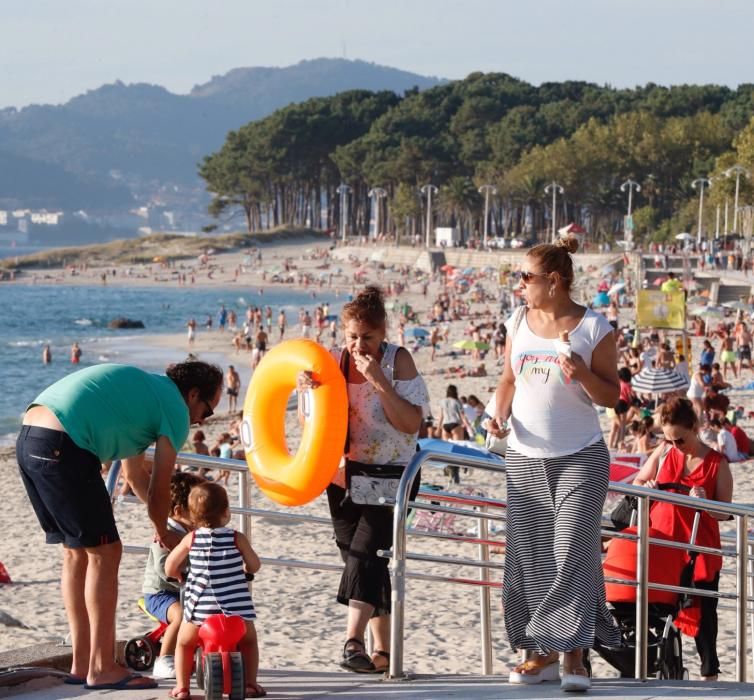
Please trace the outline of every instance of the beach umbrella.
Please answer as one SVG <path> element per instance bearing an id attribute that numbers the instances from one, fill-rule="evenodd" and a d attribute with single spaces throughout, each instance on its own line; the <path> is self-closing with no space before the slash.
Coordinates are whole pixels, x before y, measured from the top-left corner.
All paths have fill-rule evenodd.
<path id="1" fill-rule="evenodd" d="M 707 306 L 696 310 L 691 314 L 699 317 L 711 319 L 712 318 L 724 318 L 725 314 L 724 310 L 718 307 L 712 306 Z"/>
<path id="2" fill-rule="evenodd" d="M 501 462 L 504 461 L 502 457 L 486 450 L 478 446 L 474 447 L 469 441 L 458 441 L 460 442 L 442 440 L 435 438 L 424 438 L 417 441 L 420 449 L 437 452 L 442 452 L 451 454 L 466 455 L 474 457 L 491 458 Z"/>
<path id="3" fill-rule="evenodd" d="M 464 350 L 488 350 L 491 346 L 485 342 L 468 339 L 465 339 L 460 341 L 454 342 L 452 347 Z"/>
<path id="4" fill-rule="evenodd" d="M 462 274 L 462 275 L 467 276 L 473 275 L 475 272 L 475 268 L 468 267 L 463 269 Z"/>
<path id="5" fill-rule="evenodd" d="M 622 282 L 619 282 L 612 285 L 608 291 L 608 296 L 611 296 L 623 290 L 626 286 L 626 284 Z"/>
<path id="6" fill-rule="evenodd" d="M 689 297 L 686 301 L 688 305 L 702 304 L 706 305 L 707 301 L 706 297 L 699 295 L 694 295 L 696 296 Z"/>
<path id="7" fill-rule="evenodd" d="M 420 338 L 426 337 L 430 335 L 430 332 L 423 328 L 417 327 L 413 327 L 406 330 L 405 333 L 406 336 Z"/>
<path id="8" fill-rule="evenodd" d="M 675 237 L 676 240 L 688 241 L 693 240 L 693 236 L 689 233 L 687 232 L 678 233 Z"/>
<path id="9" fill-rule="evenodd" d="M 752 309 L 752 305 L 746 303 L 739 300 L 738 301 L 726 302 L 721 305 L 725 307 L 734 310 L 740 310 L 749 311 Z"/>
<path id="10" fill-rule="evenodd" d="M 632 387 L 637 393 L 662 394 L 681 390 L 687 388 L 689 383 L 684 377 L 674 370 L 663 368 L 645 368 L 631 379 L 631 383 Z"/>

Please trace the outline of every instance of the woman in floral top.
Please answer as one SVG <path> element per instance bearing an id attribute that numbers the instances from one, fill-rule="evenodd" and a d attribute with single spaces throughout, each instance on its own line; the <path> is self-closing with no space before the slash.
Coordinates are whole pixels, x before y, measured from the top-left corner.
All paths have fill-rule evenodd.
<path id="1" fill-rule="evenodd" d="M 385 342 L 387 317 L 381 290 L 375 287 L 367 287 L 351 302 L 345 305 L 342 314 L 345 336 L 345 348 L 332 350 L 347 377 L 349 408 L 349 434 L 345 457 L 363 465 L 393 465 L 404 467 L 415 453 L 417 436 L 422 420 L 422 407 L 428 403 L 428 392 L 409 352 L 401 347 Z M 392 544 L 392 507 L 355 503 L 346 489 L 344 460 L 327 492 L 336 540 L 345 564 L 337 596 L 338 602 L 348 606 L 347 628 L 341 668 L 355 672 L 378 673 L 386 671 L 389 664 L 391 591 L 387 560 L 376 555 L 377 550 L 390 548 Z M 367 623 L 372 629 L 375 651 L 371 658 L 366 654 L 364 639 Z M 316 387 L 310 373 L 299 375 L 299 390 Z M 412 487 L 414 496 L 419 486 L 418 478 Z"/>

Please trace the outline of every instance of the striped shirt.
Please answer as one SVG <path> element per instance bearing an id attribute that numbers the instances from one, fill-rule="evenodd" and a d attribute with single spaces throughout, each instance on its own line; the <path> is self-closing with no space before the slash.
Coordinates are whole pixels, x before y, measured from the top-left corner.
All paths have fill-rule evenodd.
<path id="1" fill-rule="evenodd" d="M 199 624 L 212 614 L 236 615 L 248 620 L 256 619 L 255 609 L 244 573 L 242 556 L 235 542 L 235 531 L 230 528 L 211 528 L 201 527 L 194 531 L 193 541 L 189 554 L 189 573 L 186 585 L 184 604 L 184 617 L 186 621 Z"/>

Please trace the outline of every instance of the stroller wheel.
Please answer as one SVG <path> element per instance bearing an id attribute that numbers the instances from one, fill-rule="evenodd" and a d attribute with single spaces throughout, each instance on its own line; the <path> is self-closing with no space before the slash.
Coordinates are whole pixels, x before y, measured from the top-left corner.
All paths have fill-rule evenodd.
<path id="1" fill-rule="evenodd" d="M 147 637 L 131 638 L 126 644 L 124 653 L 127 666 L 136 671 L 142 672 L 151 669 L 158 654 L 158 650 L 155 644 Z"/>

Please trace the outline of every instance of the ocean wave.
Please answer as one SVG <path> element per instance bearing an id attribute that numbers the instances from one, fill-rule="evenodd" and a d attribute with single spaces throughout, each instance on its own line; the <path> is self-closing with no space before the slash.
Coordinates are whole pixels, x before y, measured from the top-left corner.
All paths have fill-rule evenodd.
<path id="1" fill-rule="evenodd" d="M 88 326 L 93 325 L 94 321 L 91 319 L 85 318 L 81 318 L 83 319 L 77 319 L 73 321 L 77 325 L 84 326 Z"/>
<path id="2" fill-rule="evenodd" d="M 45 339 L 38 339 L 36 340 L 25 340 L 11 341 L 7 342 L 7 346 L 12 347 L 35 347 L 47 344 L 51 344 L 52 341 Z"/>

